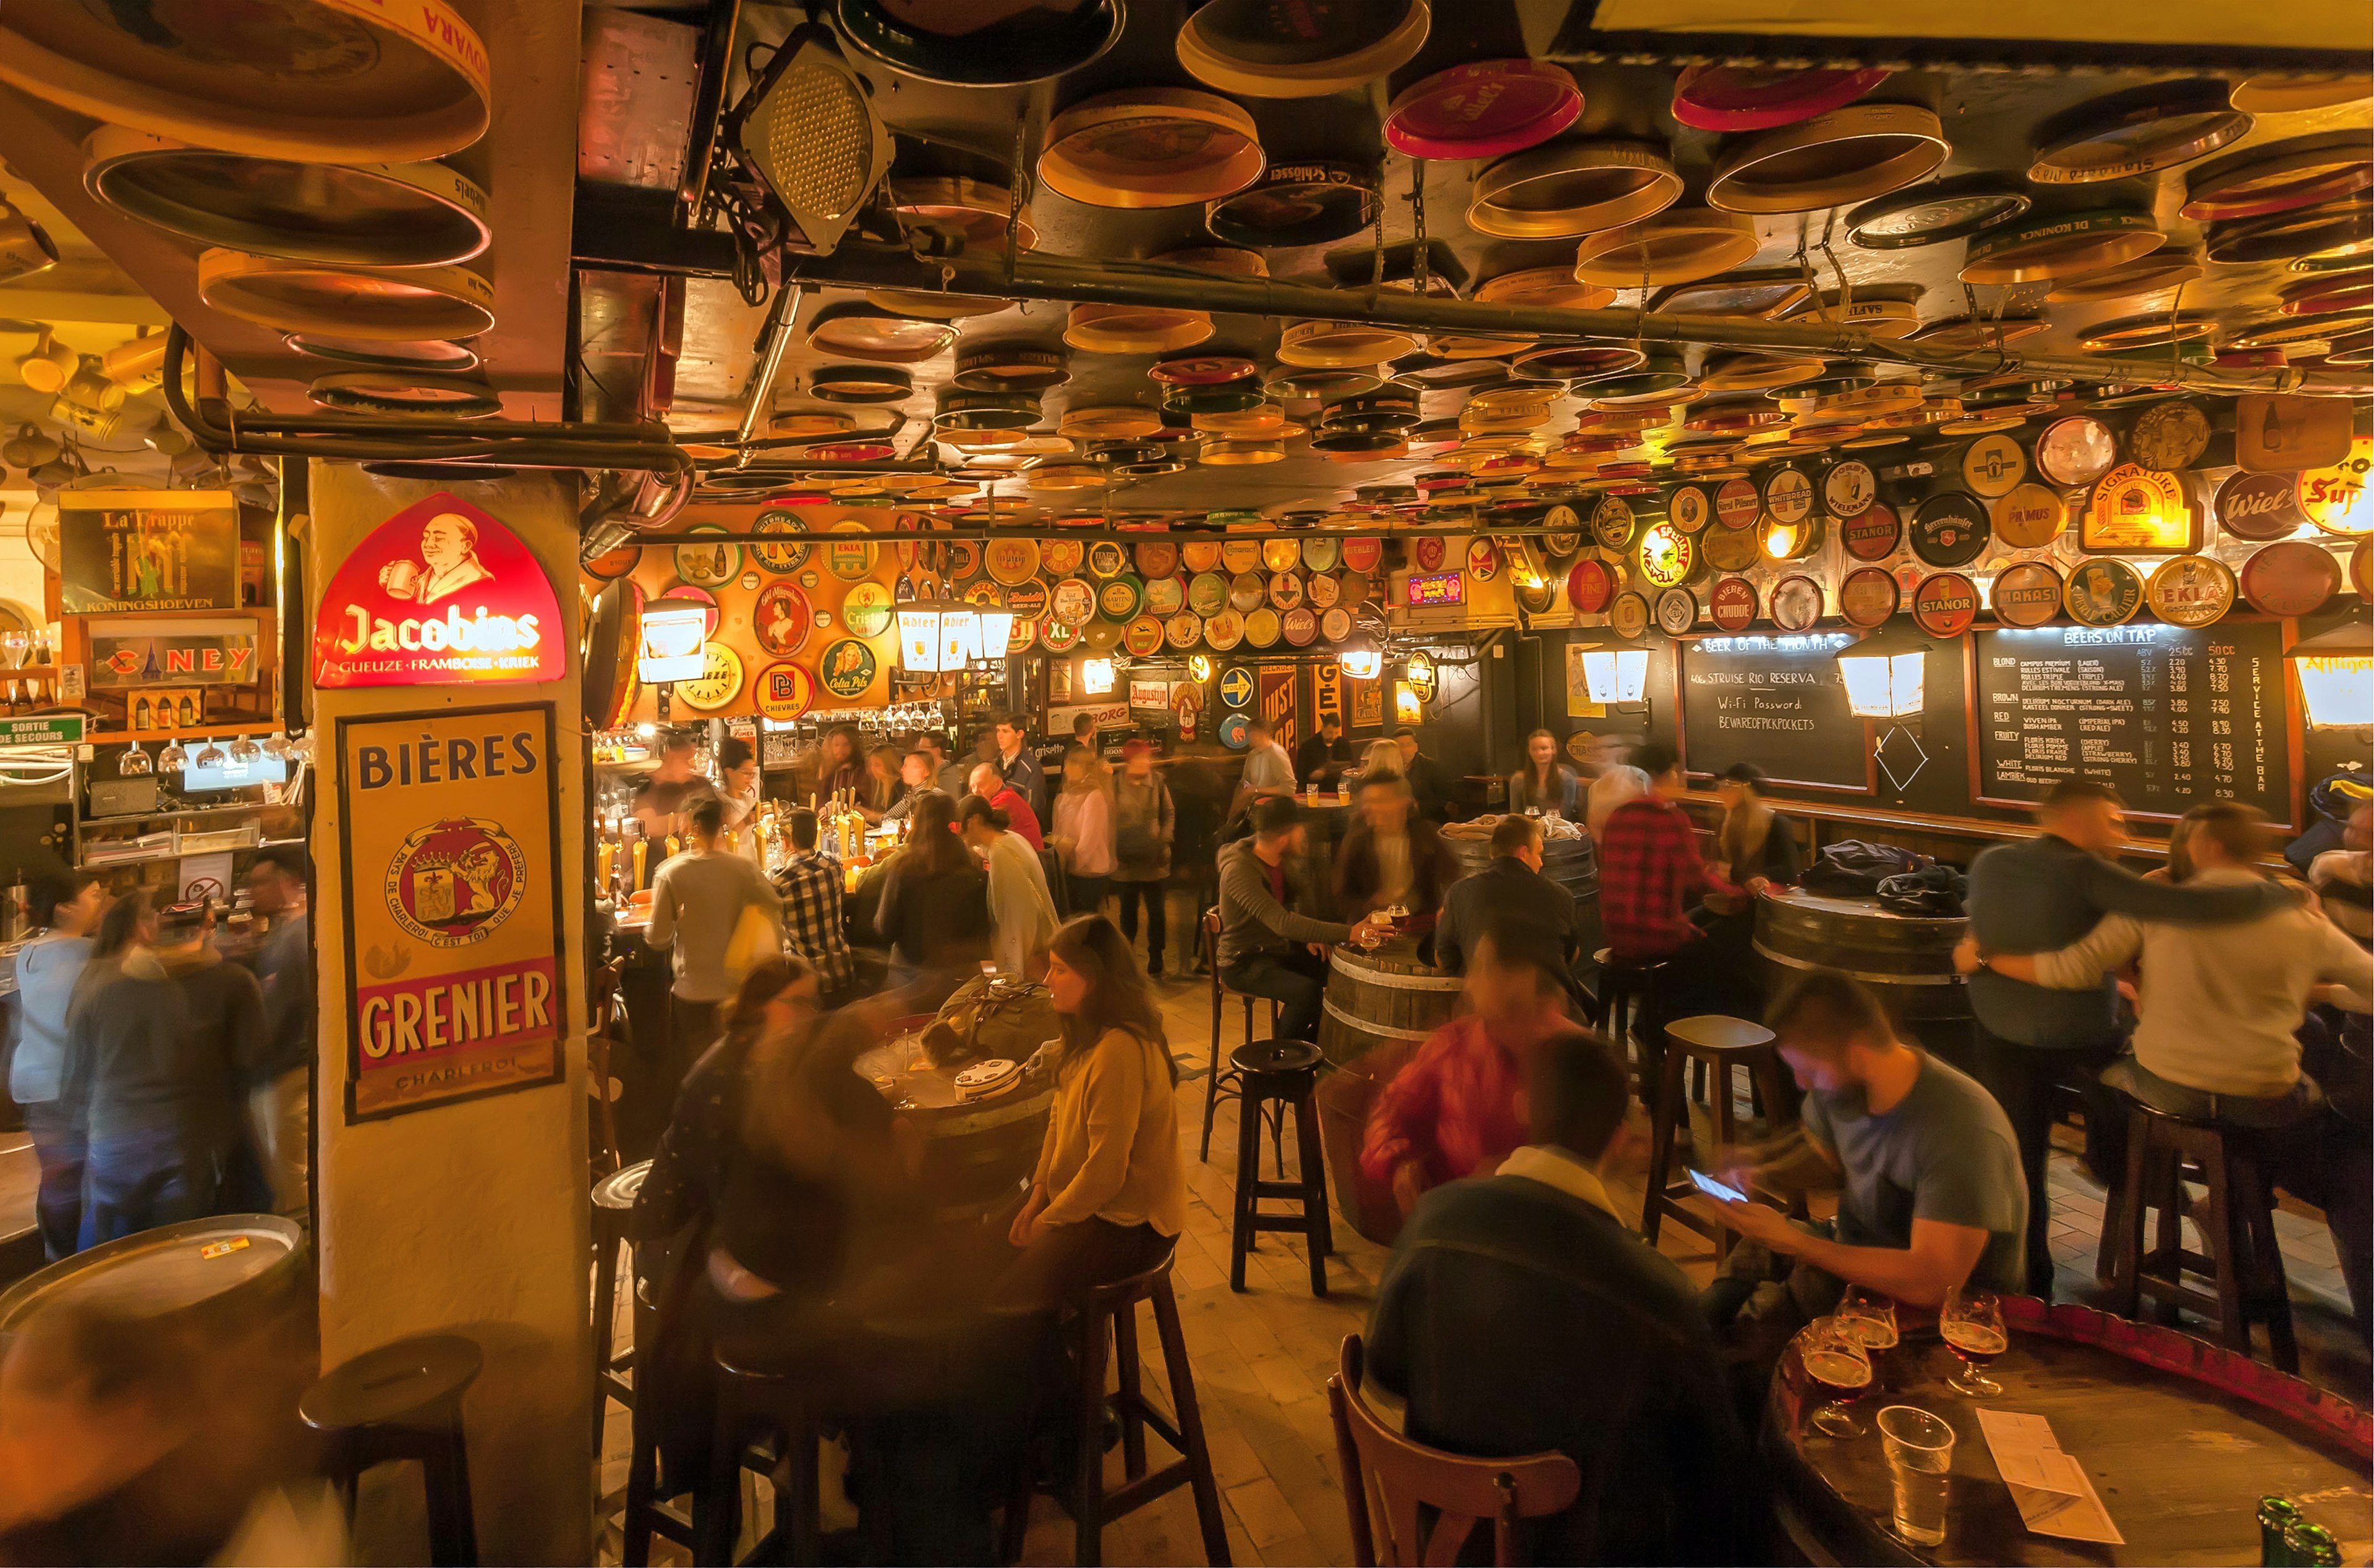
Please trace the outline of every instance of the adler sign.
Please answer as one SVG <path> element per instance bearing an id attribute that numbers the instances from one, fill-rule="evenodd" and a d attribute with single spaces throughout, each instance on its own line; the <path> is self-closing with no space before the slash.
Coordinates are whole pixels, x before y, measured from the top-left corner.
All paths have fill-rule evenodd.
<path id="1" fill-rule="evenodd" d="M 395 514 L 363 541 L 334 576 L 318 605 L 312 658 L 314 685 L 323 688 L 556 681 L 566 674 L 562 624 L 553 589 L 540 564 L 523 544 L 495 518 L 441 491 Z"/>

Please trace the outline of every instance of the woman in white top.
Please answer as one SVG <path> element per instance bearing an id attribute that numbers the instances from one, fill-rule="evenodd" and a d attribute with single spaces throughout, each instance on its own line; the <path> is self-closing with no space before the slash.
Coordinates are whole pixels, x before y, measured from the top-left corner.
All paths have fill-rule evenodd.
<path id="1" fill-rule="evenodd" d="M 1074 746 L 1064 757 L 1063 789 L 1053 806 L 1049 845 L 1059 852 L 1072 907 L 1076 915 L 1100 912 L 1116 865 L 1114 851 L 1113 791 L 1111 768 L 1090 749 Z"/>
<path id="2" fill-rule="evenodd" d="M 1008 814 L 977 795 L 968 795 L 958 808 L 958 825 L 965 842 L 986 864 L 989 881 L 988 901 L 992 925 L 992 955 L 1000 973 L 1034 978 L 1043 964 L 1044 954 L 1058 922 L 1041 863 L 1027 839 L 1010 830 Z"/>
<path id="3" fill-rule="evenodd" d="M 2105 1071 L 2103 1080 L 2170 1114 L 2262 1127 L 2289 1125 L 2321 1100 L 2317 1085 L 2301 1072 L 2298 1029 L 2321 991 L 2353 1011 L 2365 1011 L 2374 985 L 2374 958 L 2306 905 L 2293 904 L 2254 920 L 2214 926 L 2178 926 L 2110 914 L 2080 941 L 2057 952 L 2023 955 L 1984 954 L 1970 937 L 1957 951 L 1957 965 L 1968 974 L 1984 966 L 2019 980 L 2057 989 L 2085 989 L 2140 958 L 2139 1018 L 2130 1055 Z M 2186 844 L 2192 868 L 2189 883 L 2243 883 L 2262 876 L 2256 865 L 2269 843 L 2261 813 L 2239 803 L 2222 802 L 2194 813 Z"/>

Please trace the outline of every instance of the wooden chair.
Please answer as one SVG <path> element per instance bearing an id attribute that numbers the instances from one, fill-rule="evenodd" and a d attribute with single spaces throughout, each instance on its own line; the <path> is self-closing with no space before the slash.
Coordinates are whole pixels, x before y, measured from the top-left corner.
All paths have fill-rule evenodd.
<path id="1" fill-rule="evenodd" d="M 1553 1452 L 1500 1459 L 1467 1458 L 1427 1447 L 1389 1428 L 1360 1394 L 1364 1348 L 1359 1335 L 1346 1336 L 1338 1369 L 1327 1384 L 1355 1562 L 1361 1568 L 1438 1568 L 1456 1562 L 1475 1527 L 1488 1517 L 1494 1529 L 1494 1562 L 1505 1568 L 1521 1562 L 1515 1530 L 1519 1521 L 1554 1516 L 1574 1504 L 1581 1488 L 1580 1472 L 1570 1457 Z M 1420 1530 L 1424 1506 L 1438 1511 L 1431 1533 Z M 1374 1527 L 1382 1524 L 1382 1556 Z"/>

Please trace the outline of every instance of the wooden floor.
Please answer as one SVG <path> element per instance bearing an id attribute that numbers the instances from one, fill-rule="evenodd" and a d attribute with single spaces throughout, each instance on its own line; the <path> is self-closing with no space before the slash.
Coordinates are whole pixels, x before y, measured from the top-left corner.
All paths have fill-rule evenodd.
<path id="1" fill-rule="evenodd" d="M 1181 1062 L 1180 1122 L 1193 1199 L 1173 1275 L 1235 1562 L 1240 1564 L 1347 1563 L 1351 1551 L 1324 1390 L 1343 1335 L 1362 1329 L 1386 1253 L 1338 1220 L 1325 1301 L 1311 1296 L 1301 1238 L 1268 1235 L 1248 1265 L 1248 1292 L 1235 1294 L 1227 1285 L 1235 1123 L 1232 1106 L 1221 1105 L 1210 1164 L 1196 1162 L 1208 1034 L 1208 981 L 1178 979 L 1166 986 L 1166 1019 Z M 2287 1212 L 2277 1217 L 2311 1377 L 2363 1399 L 2369 1364 L 2346 1324 L 2346 1303 L 2329 1237 L 2320 1221 Z M 2088 1299 L 2103 1196 L 2064 1152 L 2051 1161 L 2052 1245 L 2065 1299 Z M 1192 1499 L 1183 1489 L 1106 1530 L 1104 1560 L 1116 1564 L 1195 1563 L 1205 1561 Z M 1023 1561 L 1033 1565 L 1073 1562 L 1071 1523 L 1049 1499 L 1038 1499 Z M 605 1445 L 603 1490 L 614 1499 L 623 1485 L 628 1443 L 627 1415 L 613 1406 Z M 1712 1252 L 1699 1238 L 1669 1225 L 1663 1247 L 1697 1281 L 1711 1276 Z M 1150 1388 L 1163 1391 L 1158 1349 L 1151 1331 L 1143 1334 Z M 1620 1188 L 1619 1203 L 1637 1215 L 1641 1188 L 1637 1176 Z M 603 1561 L 617 1562 L 616 1527 L 604 1531 Z"/>

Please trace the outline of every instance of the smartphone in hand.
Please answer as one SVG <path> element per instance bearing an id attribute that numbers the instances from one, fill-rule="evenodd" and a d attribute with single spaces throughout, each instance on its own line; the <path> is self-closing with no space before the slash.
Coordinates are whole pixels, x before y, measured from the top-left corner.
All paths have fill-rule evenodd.
<path id="1" fill-rule="evenodd" d="M 1721 1201 L 1745 1203 L 1749 1200 L 1745 1193 L 1700 1171 L 1690 1169 L 1686 1173 L 1689 1180 L 1703 1193 Z"/>

